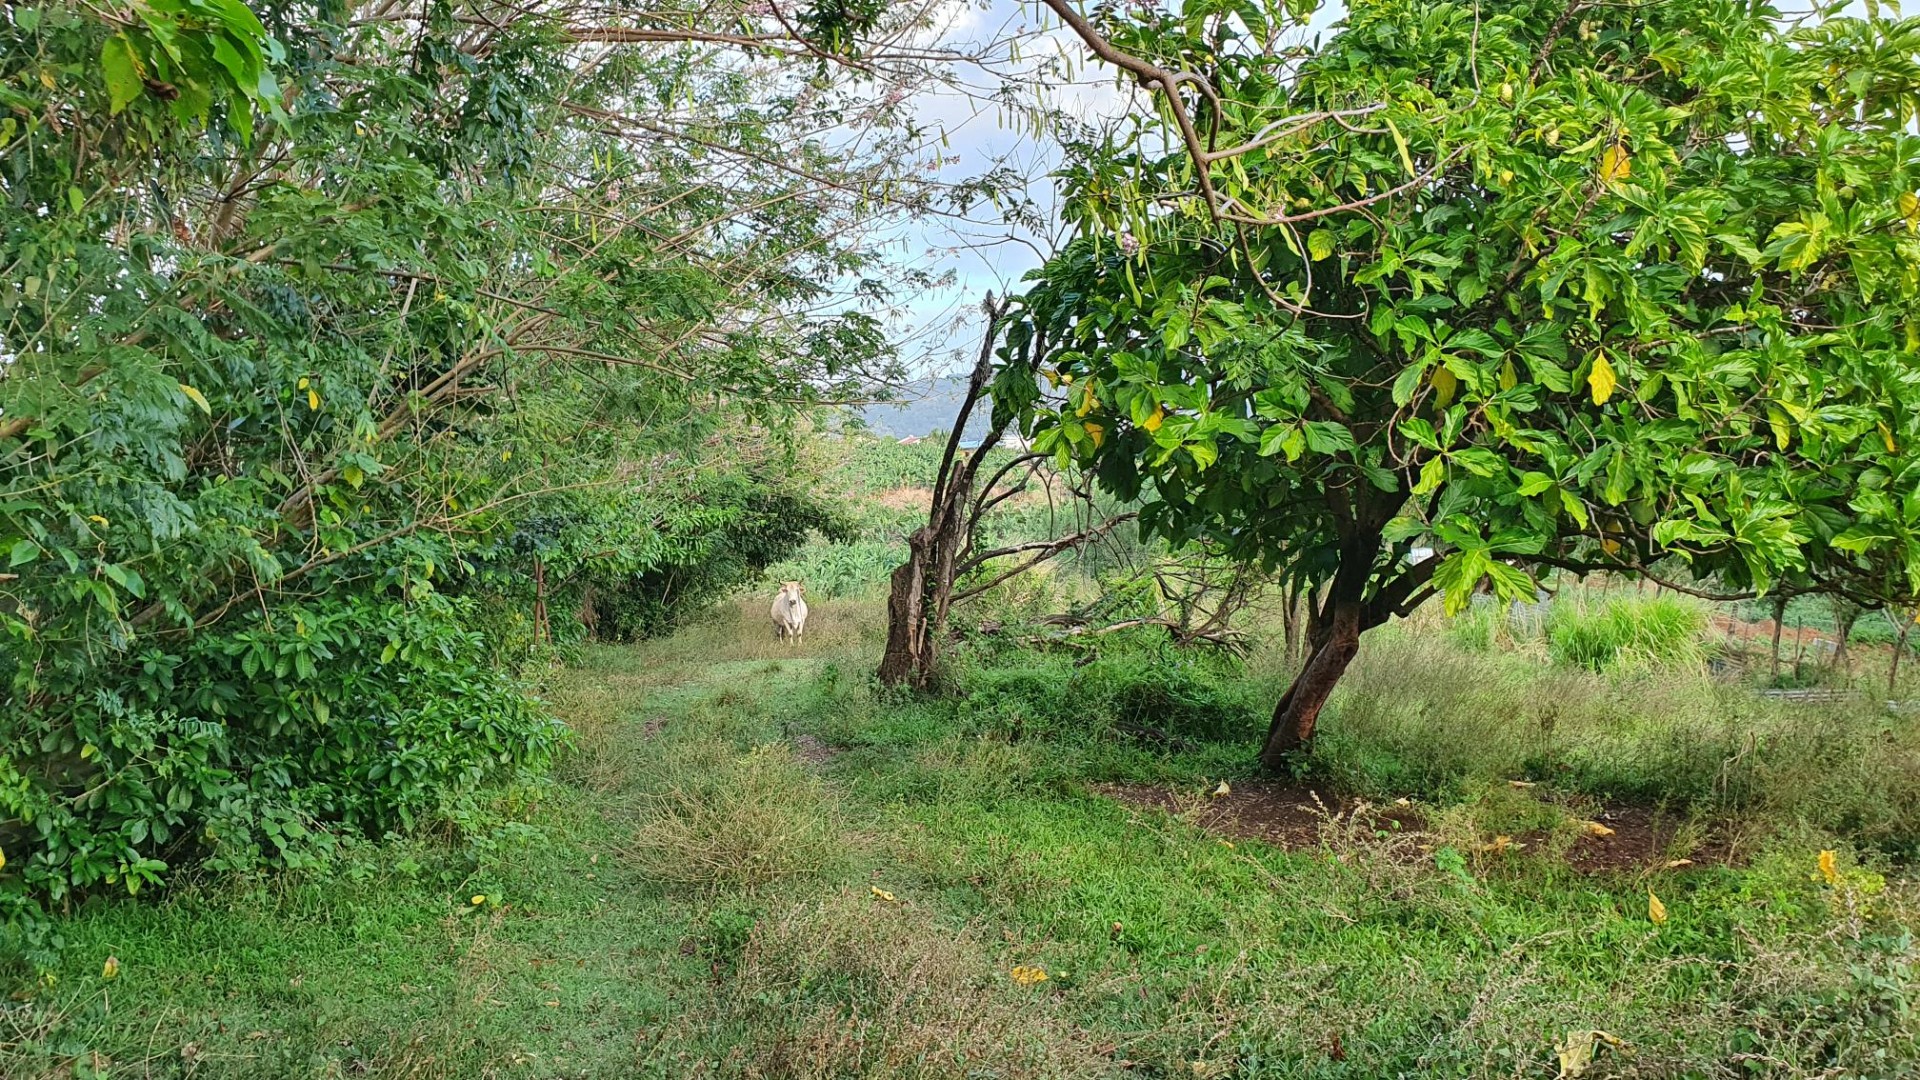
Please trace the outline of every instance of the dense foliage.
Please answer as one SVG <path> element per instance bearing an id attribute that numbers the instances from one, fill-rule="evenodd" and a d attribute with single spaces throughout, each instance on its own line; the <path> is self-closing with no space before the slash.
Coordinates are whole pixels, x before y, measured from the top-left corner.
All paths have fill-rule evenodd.
<path id="1" fill-rule="evenodd" d="M 1029 408 L 1035 445 L 1087 466 L 1120 496 L 1148 493 L 1142 524 L 1176 540 L 1203 535 L 1327 589 L 1307 670 L 1276 716 L 1268 760 L 1302 743 L 1360 634 L 1438 593 L 1457 611 L 1484 582 L 1503 596 L 1532 598 L 1530 567 L 1684 573 L 1732 591 L 1839 589 L 1869 603 L 1920 588 L 1920 500 L 1914 496 L 1920 393 L 1920 141 L 1909 130 L 1920 96 L 1910 58 L 1920 25 L 1882 15 L 1785 20 L 1768 5 L 1701 0 L 1572 7 L 1559 1 L 1366 0 L 1316 49 L 1286 46 L 1287 5 L 1225 2 L 1111 12 L 1099 30 L 1157 90 L 1158 110 L 1122 136 L 1078 145 L 1063 176 L 1082 237 L 1041 271 L 1009 340 L 1002 399 Z M 1037 351 L 1064 392 L 1039 403 L 1019 372 Z M 1408 559 L 1414 545 L 1434 546 L 1438 559 Z"/>
<path id="2" fill-rule="evenodd" d="M 802 41 L 763 11 L 535 8 L 260 6 L 261 18 L 235 0 L 156 0 L 130 9 L 14 4 L 0 20 L 0 644 L 0 899 L 149 883 L 185 858 L 299 862 L 351 834 L 399 827 L 449 807 L 484 780 L 543 765 L 563 733 L 528 700 L 520 668 L 556 636 L 647 634 L 779 556 L 821 519 L 776 435 L 785 416 L 868 384 L 892 362 L 872 309 L 900 276 L 869 254 L 868 231 L 926 204 L 932 190 L 888 84 L 835 66 L 882 13 L 832 4 L 809 16 Z"/>

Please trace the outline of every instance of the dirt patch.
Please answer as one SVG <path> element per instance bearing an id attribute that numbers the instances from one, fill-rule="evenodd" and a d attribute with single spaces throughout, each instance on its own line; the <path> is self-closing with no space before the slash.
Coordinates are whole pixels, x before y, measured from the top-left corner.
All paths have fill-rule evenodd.
<path id="1" fill-rule="evenodd" d="M 1592 874 L 1699 865 L 1728 865 L 1737 862 L 1733 846 L 1724 834 L 1713 833 L 1691 836 L 1686 820 L 1660 814 L 1646 807 L 1619 805 L 1604 809 L 1592 819 L 1613 832 L 1606 836 L 1584 835 L 1567 851 L 1567 862 L 1578 871 Z M 1529 838 L 1544 842 L 1546 837 Z"/>
<path id="2" fill-rule="evenodd" d="M 793 737 L 790 741 L 796 755 L 805 764 L 815 766 L 824 765 L 840 755 L 842 751 L 826 744 L 811 734 L 801 734 Z"/>
<path id="3" fill-rule="evenodd" d="M 871 496 L 869 500 L 887 509 L 900 510 L 927 510 L 931 504 L 932 492 L 930 488 L 904 486 L 887 490 Z"/>
<path id="4" fill-rule="evenodd" d="M 1207 832 L 1235 839 L 1259 840 L 1289 850 L 1320 850 L 1330 825 L 1394 830 L 1410 836 L 1424 832 L 1428 824 L 1416 807 L 1335 798 L 1304 785 L 1280 781 L 1250 780 L 1231 783 L 1229 794 L 1198 799 L 1161 784 L 1108 784 L 1095 786 L 1096 792 L 1131 806 L 1183 816 Z M 1567 864 L 1583 874 L 1601 874 L 1735 863 L 1735 849 L 1724 835 L 1687 836 L 1687 823 L 1643 807 L 1620 805 L 1605 808 L 1591 819 L 1612 832 L 1608 835 L 1581 834 L 1566 851 Z M 1525 851 L 1551 848 L 1553 839 L 1543 832 L 1510 837 Z"/>
<path id="5" fill-rule="evenodd" d="M 1099 784 L 1094 790 L 1129 805 L 1179 814 L 1197 811 L 1191 820 L 1202 829 L 1232 838 L 1261 840 L 1291 850 L 1320 848 L 1323 827 L 1333 818 L 1359 812 L 1379 827 L 1418 831 L 1425 823 L 1412 808 L 1371 806 L 1322 794 L 1307 786 L 1279 781 L 1250 780 L 1234 782 L 1226 796 L 1208 796 L 1202 805 L 1166 786 L 1146 784 Z"/>

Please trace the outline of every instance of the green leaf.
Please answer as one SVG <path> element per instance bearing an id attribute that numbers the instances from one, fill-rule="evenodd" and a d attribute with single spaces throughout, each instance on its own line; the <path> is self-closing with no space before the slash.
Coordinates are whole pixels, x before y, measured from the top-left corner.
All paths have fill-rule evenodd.
<path id="1" fill-rule="evenodd" d="M 9 567 L 16 567 L 31 563 L 39 558 L 41 553 L 39 547 L 30 540 L 22 538 L 18 540 L 12 545 L 9 556 Z"/>
<path id="2" fill-rule="evenodd" d="M 1517 489 L 1519 496 L 1530 497 L 1542 494 L 1555 486 L 1554 480 L 1548 475 L 1535 471 L 1529 471 L 1524 474 Z"/>
<path id="3" fill-rule="evenodd" d="M 1314 230 L 1309 234 L 1307 242 L 1308 251 L 1313 261 L 1324 261 L 1332 255 L 1336 246 L 1336 240 L 1332 230 L 1322 227 Z"/>
<path id="4" fill-rule="evenodd" d="M 1305 440 L 1309 448 L 1317 453 L 1330 454 L 1354 450 L 1356 445 L 1354 438 L 1346 427 L 1336 422 L 1326 421 L 1310 421 L 1305 424 Z"/>
<path id="5" fill-rule="evenodd" d="M 1407 365 L 1396 378 L 1392 388 L 1392 400 L 1397 407 L 1403 407 L 1410 403 L 1419 386 L 1427 366 L 1424 362 Z"/>
<path id="6" fill-rule="evenodd" d="M 143 93 L 142 66 L 131 41 L 124 32 L 105 39 L 102 45 L 101 67 L 109 95 L 110 115 L 117 115 Z"/>

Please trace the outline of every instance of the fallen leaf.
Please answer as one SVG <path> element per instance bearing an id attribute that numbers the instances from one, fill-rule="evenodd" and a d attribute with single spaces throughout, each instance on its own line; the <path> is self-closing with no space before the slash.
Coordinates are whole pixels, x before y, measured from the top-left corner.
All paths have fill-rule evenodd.
<path id="1" fill-rule="evenodd" d="M 1590 836 L 1602 838 L 1615 835 L 1615 830 L 1596 821 L 1587 821 L 1584 826 L 1585 832 Z"/>
<path id="2" fill-rule="evenodd" d="M 1480 845 L 1477 850 L 1482 853 L 1489 853 L 1496 854 L 1503 853 L 1509 850 L 1518 850 L 1526 845 L 1512 841 L 1511 835 L 1498 835 L 1490 842 Z"/>
<path id="3" fill-rule="evenodd" d="M 1014 981 L 1021 986 L 1031 986 L 1048 980 L 1048 975 L 1043 967 L 1020 965 L 1012 968 L 1010 974 Z"/>
<path id="4" fill-rule="evenodd" d="M 1650 920 L 1656 925 L 1665 925 L 1668 920 L 1667 909 L 1660 899 L 1650 889 L 1648 893 L 1649 898 L 1648 911 Z"/>
<path id="5" fill-rule="evenodd" d="M 561 1002 L 557 1000 L 549 1000 L 545 1002 L 546 1007 L 557 1008 Z"/>
<path id="6" fill-rule="evenodd" d="M 1510 787 L 1517 789 L 1521 789 L 1530 788 L 1537 785 L 1535 781 L 1515 780 L 1509 780 Z"/>
<path id="7" fill-rule="evenodd" d="M 1680 858 L 1667 861 L 1663 866 L 1667 869 L 1675 869 L 1693 865 L 1693 860 L 1686 858 Z"/>
<path id="8" fill-rule="evenodd" d="M 1216 798 L 1227 796 L 1231 794 L 1231 788 L 1227 781 L 1222 780 L 1211 794 Z"/>
<path id="9" fill-rule="evenodd" d="M 110 955 L 103 964 L 102 978 L 109 980 L 116 978 L 120 969 L 120 963 L 116 956 Z"/>
<path id="10" fill-rule="evenodd" d="M 871 895 L 875 898 L 886 902 L 893 903 L 898 902 L 895 894 L 875 886 L 871 887 Z"/>
<path id="11" fill-rule="evenodd" d="M 474 894 L 470 900 L 470 904 L 477 906 L 483 904 L 487 898 L 484 894 Z"/>

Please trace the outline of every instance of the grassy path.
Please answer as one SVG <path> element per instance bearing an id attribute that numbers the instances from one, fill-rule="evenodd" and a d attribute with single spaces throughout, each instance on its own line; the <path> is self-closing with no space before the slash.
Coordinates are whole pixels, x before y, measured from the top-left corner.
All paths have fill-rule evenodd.
<path id="1" fill-rule="evenodd" d="M 553 785 L 504 795 L 494 816 L 362 848 L 331 872 L 185 884 L 160 903 L 96 902 L 61 923 L 65 951 L 57 979 L 0 1012 L 0 1074 L 9 1077 L 1031 1077 L 1556 1076 L 1565 1053 L 1596 1052 L 1590 1076 L 1904 1075 L 1912 1052 L 1910 902 L 1895 888 L 1862 914 L 1858 895 L 1810 880 L 1812 853 L 1784 846 L 1745 869 L 1698 869 L 1592 880 L 1523 853 L 1495 855 L 1332 823 L 1313 852 L 1225 842 L 1176 818 L 1102 798 L 1091 785 L 1152 770 L 1199 786 L 1220 750 L 1164 759 L 1118 756 L 1094 746 L 985 738 L 966 724 L 966 702 L 881 703 L 863 682 L 875 642 L 862 614 L 825 606 L 801 654 L 767 641 L 751 609 L 640 649 L 600 649 L 555 682 L 553 705 L 578 731 L 578 747 Z M 1649 893 L 1661 897 L 1668 921 L 1651 921 Z"/>

